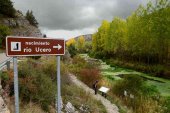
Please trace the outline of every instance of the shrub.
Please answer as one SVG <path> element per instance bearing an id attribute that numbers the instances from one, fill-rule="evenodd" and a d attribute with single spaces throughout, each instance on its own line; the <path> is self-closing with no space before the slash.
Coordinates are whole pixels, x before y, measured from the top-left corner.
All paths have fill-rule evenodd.
<path id="1" fill-rule="evenodd" d="M 75 65 L 81 66 L 81 67 L 85 66 L 86 62 L 84 59 L 84 58 L 81 57 L 77 55 L 77 56 L 74 57 L 72 63 Z"/>
<path id="2" fill-rule="evenodd" d="M 41 58 L 41 56 L 30 56 L 30 58 L 37 60 Z"/>
<path id="3" fill-rule="evenodd" d="M 166 99 L 164 104 L 165 108 L 165 113 L 170 113 L 170 97 L 169 97 L 167 98 Z"/>
<path id="4" fill-rule="evenodd" d="M 82 69 L 80 72 L 80 79 L 86 84 L 90 87 L 92 87 L 93 83 L 97 80 L 99 80 L 100 82 L 101 78 L 100 71 L 97 69 Z"/>
<path id="5" fill-rule="evenodd" d="M 72 58 L 76 55 L 77 51 L 75 47 L 75 45 L 71 44 L 72 45 L 68 46 L 68 50 Z"/>
<path id="6" fill-rule="evenodd" d="M 158 90 L 155 88 L 157 87 L 151 86 L 146 85 L 146 84 L 143 78 L 142 78 L 138 75 L 124 75 L 125 77 L 124 79 L 119 81 L 114 87 L 113 89 L 114 93 L 118 95 L 119 96 L 123 96 L 124 90 L 125 90 L 130 93 L 137 96 L 145 95 L 149 95 L 151 96 L 155 94 L 158 94 Z"/>
<path id="7" fill-rule="evenodd" d="M 10 34 L 10 29 L 7 27 L 3 25 L 0 25 L 0 48 L 5 48 L 6 44 L 6 36 Z"/>
<path id="8" fill-rule="evenodd" d="M 124 79 L 120 81 L 119 81 L 114 85 L 112 90 L 114 95 L 115 93 L 116 95 L 121 97 L 123 102 L 129 107 L 133 107 L 132 108 L 134 112 L 135 113 L 162 113 L 164 109 L 162 106 L 162 102 L 157 89 L 153 86 L 149 86 L 145 83 L 144 79 L 143 79 L 137 75 L 126 75 Z M 124 90 L 128 91 L 127 92 L 127 96 L 124 96 Z M 130 98 L 130 94 L 134 95 L 134 98 Z"/>
<path id="9" fill-rule="evenodd" d="M 57 70 L 56 72 L 57 67 L 56 62 L 56 58 L 51 58 L 45 61 L 46 62 L 43 66 L 42 64 L 42 69 L 45 74 L 48 75 L 54 82 L 56 79 Z"/>
<path id="10" fill-rule="evenodd" d="M 80 74 L 80 71 L 83 67 L 84 69 L 86 65 L 86 61 L 82 58 L 80 56 L 77 56 L 73 57 L 72 63 L 73 64 L 69 65 L 69 71 L 75 74 L 76 75 Z"/>
<path id="11" fill-rule="evenodd" d="M 137 95 L 139 92 L 138 87 L 141 87 L 143 80 L 139 77 L 136 75 L 137 76 L 133 76 L 129 75 L 131 76 L 125 76 L 124 80 L 119 81 L 116 85 L 115 85 L 113 90 L 115 94 L 119 96 L 123 96 L 123 94 L 124 90 L 125 90 L 132 93 L 133 94 Z"/>
<path id="12" fill-rule="evenodd" d="M 53 101 L 54 103 L 55 97 L 56 85 L 52 82 L 51 78 L 44 73 L 43 72 L 40 67 L 41 67 L 39 63 L 38 65 L 37 62 L 33 60 L 30 60 L 26 62 L 20 62 L 18 70 L 19 78 L 20 83 L 19 81 L 20 89 L 19 87 L 21 100 L 24 100 L 24 102 L 28 102 L 30 101 L 37 102 L 41 105 L 44 110 L 48 111 L 48 107 Z"/>
<path id="13" fill-rule="evenodd" d="M 41 66 L 41 68 L 46 75 L 50 77 L 53 82 L 56 82 L 57 76 L 57 69 L 56 71 L 57 67 L 57 62 L 56 57 L 49 57 L 48 59 L 44 61 L 43 59 L 44 62 Z M 63 80 L 67 83 L 69 82 L 69 78 L 65 76 L 67 76 L 67 66 L 65 66 L 65 65 L 61 60 L 60 64 L 61 74 L 61 79 L 64 78 Z"/>
<path id="14" fill-rule="evenodd" d="M 9 80 L 8 74 L 5 72 L 1 72 L 0 70 L 0 78 L 5 81 Z"/>

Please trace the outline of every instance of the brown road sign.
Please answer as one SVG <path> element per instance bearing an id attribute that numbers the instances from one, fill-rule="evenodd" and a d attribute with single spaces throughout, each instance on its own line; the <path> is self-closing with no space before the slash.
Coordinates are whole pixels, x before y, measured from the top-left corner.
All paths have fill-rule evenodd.
<path id="1" fill-rule="evenodd" d="M 64 55 L 65 53 L 65 40 L 63 39 L 46 38 L 42 38 L 26 37 L 18 37 L 10 36 L 6 38 L 6 55 L 9 56 L 33 56 L 50 55 Z"/>

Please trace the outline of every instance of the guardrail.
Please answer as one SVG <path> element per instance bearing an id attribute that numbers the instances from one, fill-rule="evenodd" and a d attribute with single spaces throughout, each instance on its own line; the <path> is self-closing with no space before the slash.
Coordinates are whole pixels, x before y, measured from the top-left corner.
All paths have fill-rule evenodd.
<path id="1" fill-rule="evenodd" d="M 2 70 L 6 65 L 8 70 L 10 67 L 10 61 L 14 60 L 12 59 L 14 58 L 10 58 L 0 63 L 0 70 Z"/>

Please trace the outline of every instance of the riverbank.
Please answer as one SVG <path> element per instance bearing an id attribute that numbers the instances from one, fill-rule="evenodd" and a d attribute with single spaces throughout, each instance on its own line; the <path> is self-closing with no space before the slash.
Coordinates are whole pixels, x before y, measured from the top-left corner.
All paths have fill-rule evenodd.
<path id="1" fill-rule="evenodd" d="M 157 109 L 158 106 L 163 106 L 158 110 L 163 110 L 166 105 L 166 110 L 167 108 L 169 112 L 170 107 L 168 107 L 168 106 L 170 102 L 170 80 L 162 78 L 152 76 L 148 74 L 136 71 L 135 70 L 117 66 L 115 65 L 110 65 L 107 63 L 99 59 L 90 58 L 87 54 L 81 54 L 80 56 L 84 58 L 87 62 L 89 58 L 90 60 L 100 62 L 100 69 L 102 77 L 101 84 L 111 88 L 114 88 L 109 93 L 108 97 L 112 102 L 117 104 L 121 103 L 121 105 L 127 105 L 129 109 L 133 108 L 133 110 L 140 110 L 145 109 L 145 112 L 149 112 L 146 110 Z M 121 96 L 115 101 L 115 98 L 117 98 L 117 96 L 115 96 L 114 87 L 115 85 L 119 84 L 119 86 L 123 86 L 121 85 L 126 84 L 125 82 L 125 78 L 130 77 L 132 77 L 132 74 L 134 78 L 135 77 L 135 76 L 142 79 L 144 83 L 143 83 L 146 87 L 141 90 L 147 90 L 147 92 L 154 91 L 156 95 L 154 96 L 149 97 L 148 98 L 149 94 L 145 93 L 145 96 L 144 95 L 140 95 L 142 96 L 146 99 L 142 100 L 139 100 L 142 98 L 136 97 L 134 94 L 135 99 L 132 101 L 137 104 L 135 104 L 131 103 L 132 99 L 130 98 L 128 99 Z M 138 102 L 143 103 L 144 106 L 142 106 L 143 108 L 136 109 L 137 105 Z M 134 79 L 134 81 L 129 84 L 127 84 L 131 87 L 133 87 L 135 84 L 136 80 Z M 119 88 L 121 95 L 123 95 L 124 88 L 122 89 Z M 138 91 L 140 90 L 140 86 L 137 85 L 135 90 Z M 152 106 L 154 108 L 147 108 L 147 106 Z M 150 102 L 154 104 L 152 104 L 150 105 Z M 156 101 L 154 98 L 157 98 Z M 147 99 L 145 98 L 146 95 Z M 157 101 L 158 98 L 159 101 Z M 124 104 L 122 104 L 123 101 Z M 164 112 L 167 113 L 167 111 Z M 145 105 L 146 103 L 146 107 Z"/>
<path id="2" fill-rule="evenodd" d="M 117 65 L 117 63 L 113 64 L 114 62 L 109 63 L 107 59 L 107 62 L 105 62 L 101 60 L 99 60 L 101 63 L 101 73 L 104 77 L 105 79 L 110 81 L 113 82 L 117 80 L 119 80 L 123 78 L 120 76 L 127 75 L 131 75 L 129 74 L 137 75 L 145 79 L 146 80 L 148 85 L 156 87 L 161 95 L 162 96 L 166 97 L 170 97 L 170 80 L 168 79 L 156 77 L 152 75 L 145 73 L 140 72 L 132 69 L 126 68 L 123 66 Z M 81 54 L 80 56 L 85 58 L 86 59 L 91 58 L 86 54 Z"/>
<path id="3" fill-rule="evenodd" d="M 127 63 L 127 61 L 123 61 L 116 59 L 107 59 L 103 61 L 107 62 L 106 63 L 112 67 L 117 66 L 128 69 L 130 69 L 144 73 L 151 75 L 149 76 L 154 76 L 156 77 L 168 79 L 170 80 L 170 66 L 166 65 L 156 64 L 150 65 L 136 62 L 132 62 L 128 61 Z"/>

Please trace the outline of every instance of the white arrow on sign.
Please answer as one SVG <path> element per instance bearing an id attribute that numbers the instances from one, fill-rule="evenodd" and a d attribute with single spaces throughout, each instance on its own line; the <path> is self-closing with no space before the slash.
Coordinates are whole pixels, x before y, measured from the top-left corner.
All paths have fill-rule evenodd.
<path id="1" fill-rule="evenodd" d="M 53 48 L 57 48 L 59 51 L 62 47 L 62 46 L 58 44 L 57 46 L 53 46 Z"/>

